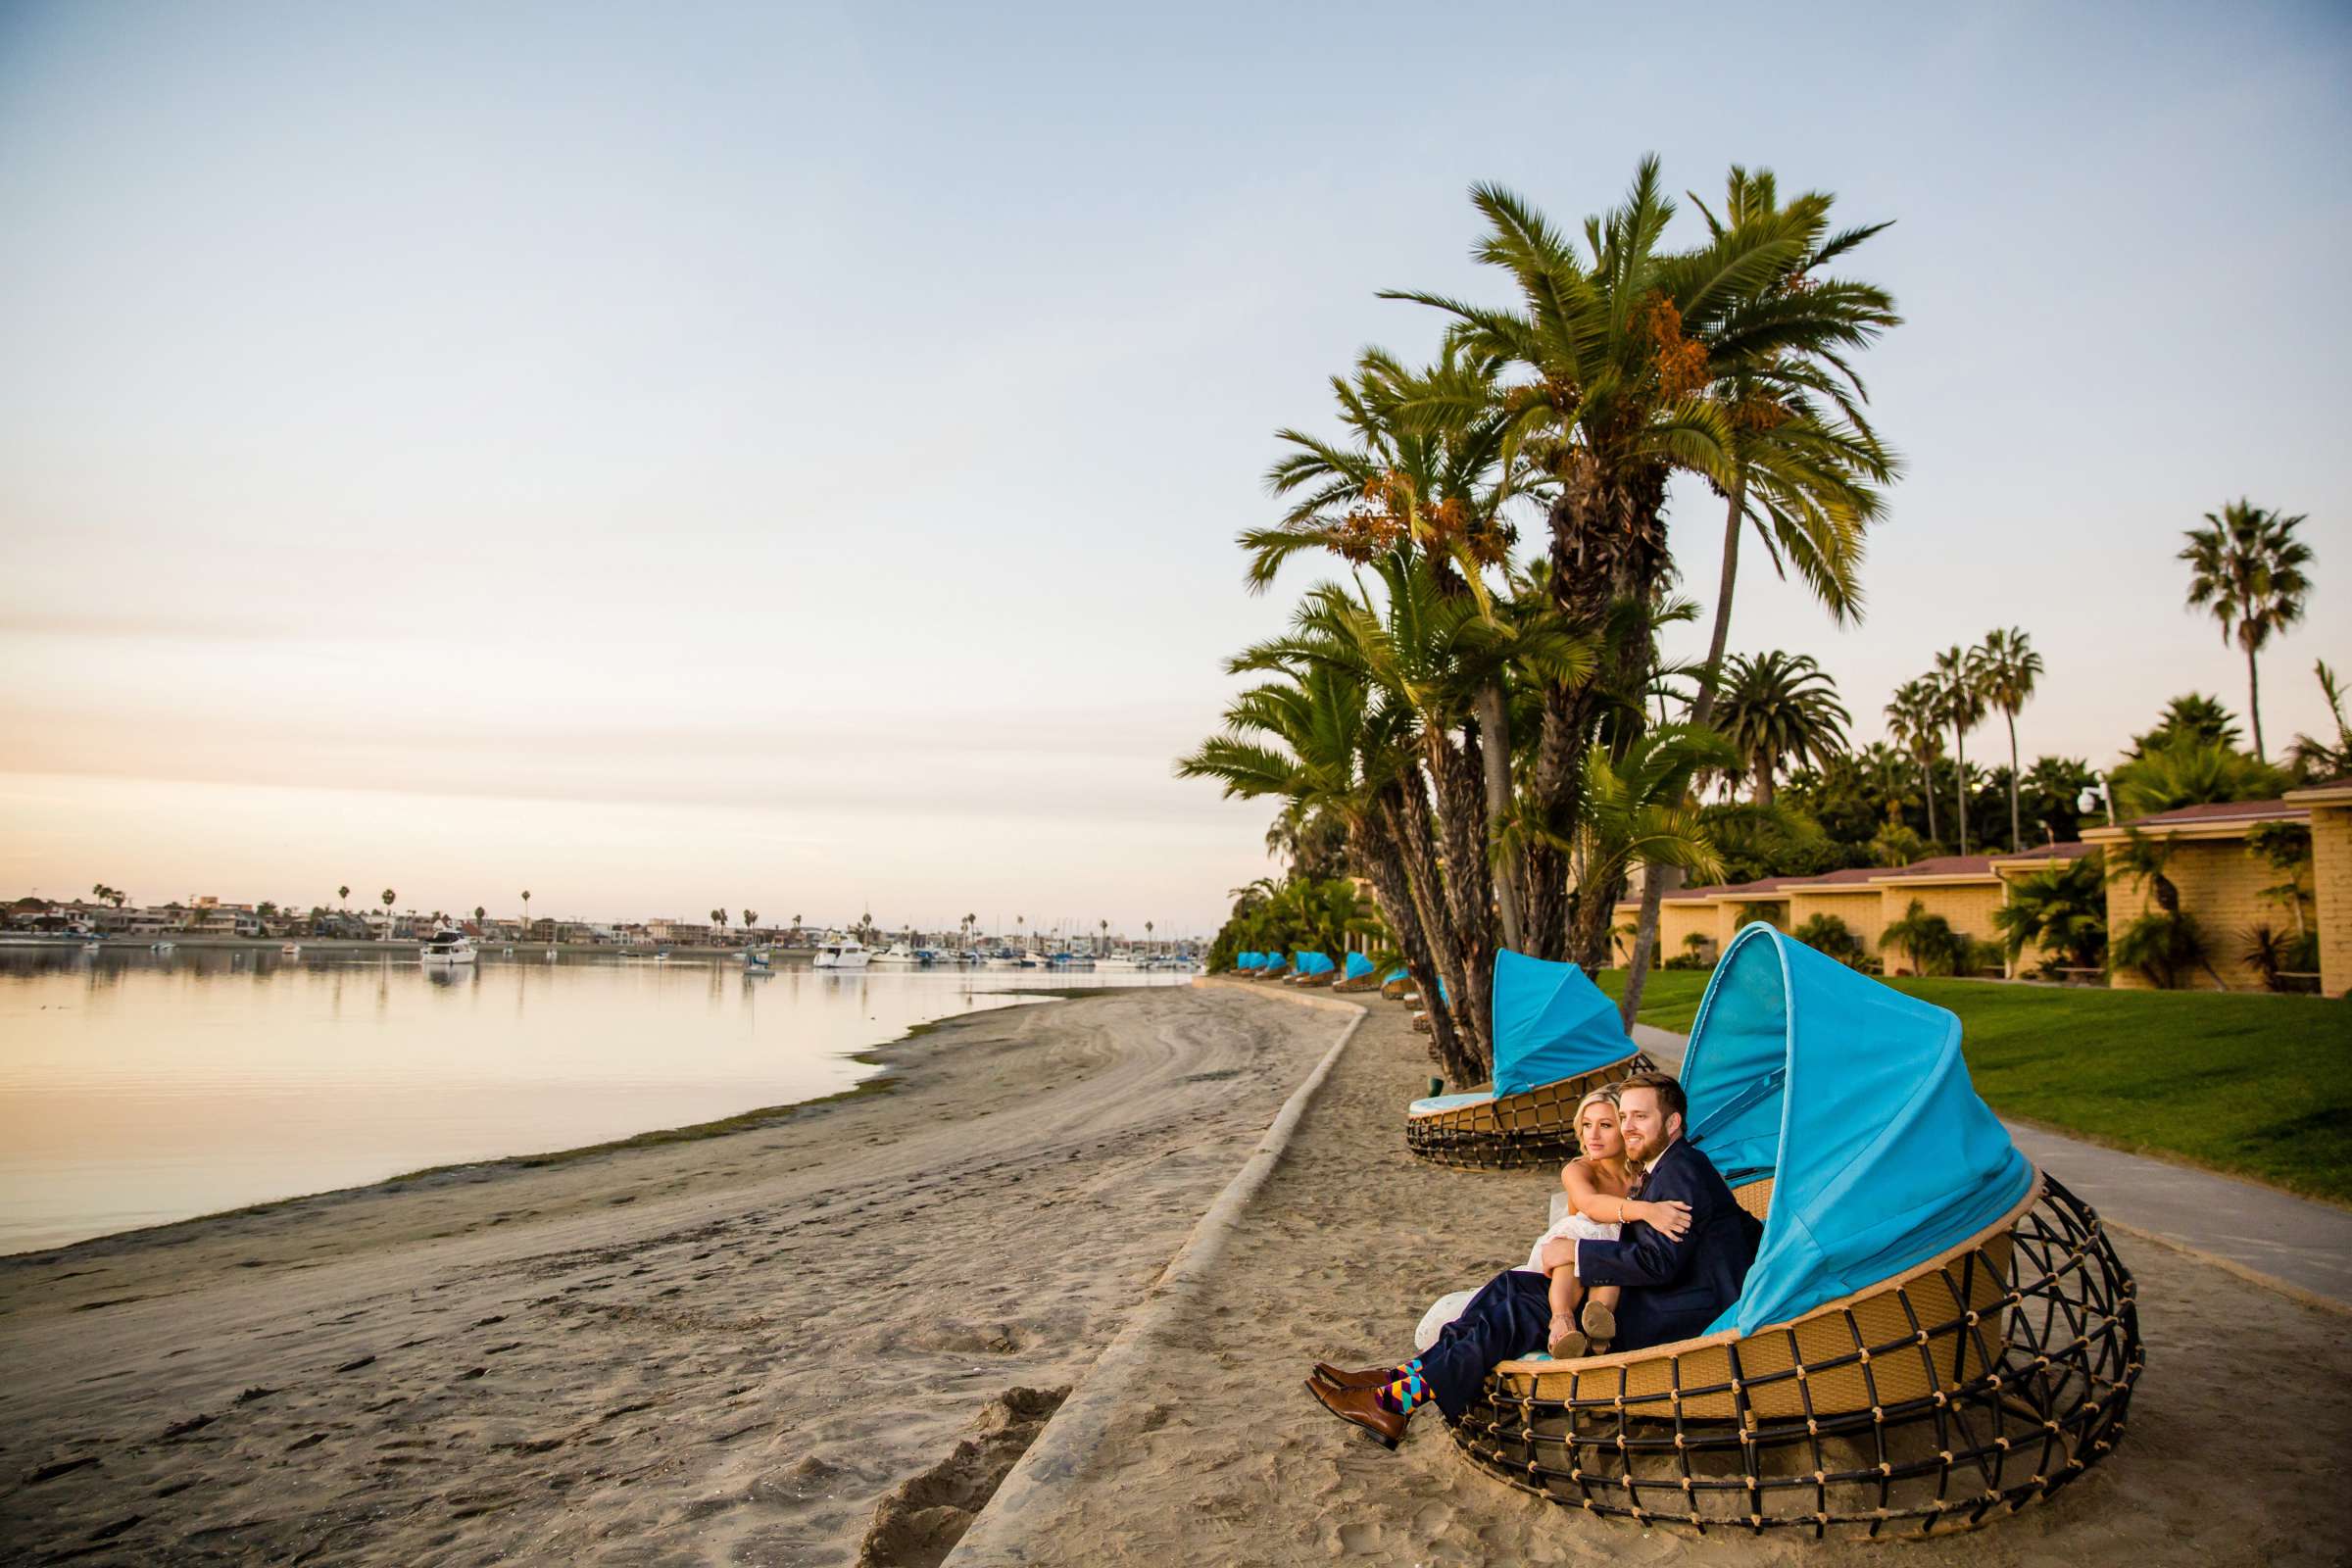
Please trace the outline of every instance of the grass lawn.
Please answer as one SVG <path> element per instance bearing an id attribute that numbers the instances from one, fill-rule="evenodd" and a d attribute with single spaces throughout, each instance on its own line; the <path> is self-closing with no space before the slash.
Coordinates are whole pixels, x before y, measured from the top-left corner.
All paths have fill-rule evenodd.
<path id="1" fill-rule="evenodd" d="M 1904 978 L 1890 984 L 1958 1013 L 1972 1078 L 1980 1094 L 1998 1110 L 2130 1150 L 2164 1153 L 2339 1202 L 2352 1203 L 2352 1004 L 2310 997 L 2062 989 L 1960 980 Z M 1642 1021 L 1680 1031 L 1689 1030 L 1708 976 L 1694 970 L 1653 974 L 1644 994 Z M 1595 976 L 1612 997 L 1622 995 L 1622 971 Z"/>

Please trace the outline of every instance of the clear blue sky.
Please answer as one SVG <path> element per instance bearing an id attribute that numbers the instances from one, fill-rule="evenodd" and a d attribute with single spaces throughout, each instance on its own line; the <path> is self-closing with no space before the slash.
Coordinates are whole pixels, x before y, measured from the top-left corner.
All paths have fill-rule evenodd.
<path id="1" fill-rule="evenodd" d="M 1471 181 L 1502 180 L 1568 222 L 1614 200 L 1642 152 L 1657 151 L 1673 186 L 1711 194 L 1734 160 L 1837 192 L 1847 220 L 1898 220 L 1859 260 L 1910 318 L 1867 363 L 1882 426 L 1912 464 L 1873 553 L 1868 622 L 1843 633 L 1759 569 L 1747 573 L 1732 646 L 1814 652 L 1874 737 L 1887 687 L 1994 624 L 2026 626 L 2050 664 L 2023 743 L 2104 761 L 2169 694 L 2195 686 L 2243 707 L 2242 666 L 2180 603 L 2179 532 L 2233 496 L 2306 514 L 2320 557 L 2311 624 L 2268 658 L 2266 718 L 2275 742 L 2319 723 L 2312 658 L 2352 665 L 2342 402 L 2352 26 L 2339 7 L 1621 8 L 277 6 L 0 6 L 0 883 L 314 900 L 344 880 L 465 907 L 532 885 L 536 907 L 650 913 L 729 906 L 936 921 L 964 912 L 1213 926 L 1228 887 L 1259 872 L 1263 813 L 1168 777 L 1229 691 L 1217 659 L 1279 621 L 1287 597 L 1246 599 L 1232 534 L 1272 514 L 1259 484 L 1276 425 L 1326 421 L 1325 378 L 1369 341 L 1424 354 L 1438 323 L 1377 288 L 1495 292 L 1469 260 Z M 1715 507 L 1678 492 L 1673 538 L 1692 592 L 1713 590 Z"/>

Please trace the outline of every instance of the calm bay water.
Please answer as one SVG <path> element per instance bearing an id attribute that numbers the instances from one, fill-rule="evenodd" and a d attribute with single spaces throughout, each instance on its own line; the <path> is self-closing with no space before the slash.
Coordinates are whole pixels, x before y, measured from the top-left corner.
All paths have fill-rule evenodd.
<path id="1" fill-rule="evenodd" d="M 367 953 L 186 950 L 171 954 L 0 950 L 0 1253 L 29 1250 L 286 1197 L 361 1184 L 424 1166 L 572 1147 L 830 1094 L 873 1072 L 848 1054 L 895 1039 L 915 1023 L 1017 1003 L 1020 989 L 1184 982 L 1180 975 L 875 969 L 852 975 L 782 966 L 770 977 L 746 977 L 738 962 L 497 957 L 450 970 Z"/>

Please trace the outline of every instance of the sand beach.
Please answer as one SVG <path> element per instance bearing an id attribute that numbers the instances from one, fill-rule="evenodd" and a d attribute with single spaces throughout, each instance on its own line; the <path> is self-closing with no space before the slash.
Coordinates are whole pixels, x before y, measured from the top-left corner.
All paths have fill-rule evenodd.
<path id="1" fill-rule="evenodd" d="M 1109 994 L 967 1017 L 883 1053 L 896 1085 L 761 1128 L 532 1169 L 474 1169 L 99 1241 L 0 1263 L 0 1558 L 13 1562 L 921 1564 L 939 1561 L 1068 1390 L 1081 1382 L 1348 1016 L 1233 984 Z M 1017 1532 L 983 1528 L 989 1560 L 1069 1563 L 1792 1562 L 1852 1549 L 1627 1527 L 1538 1502 L 1473 1471 L 1431 1418 L 1392 1456 L 1330 1420 L 1297 1387 L 1311 1356 L 1367 1359 L 1399 1347 L 1430 1298 L 1492 1273 L 1539 1228 L 1551 1177 L 1440 1171 L 1405 1156 L 1395 1119 L 1428 1069 L 1401 1008 L 1375 1002 L 1185 1314 L 1142 1341 L 1134 1395 L 1079 1466 L 1027 1496 Z M 2338 1395 L 2352 1380 L 2352 1319 L 2295 1303 L 2182 1256 L 2126 1242 L 2139 1279 L 2149 1361 L 2122 1451 L 2053 1502 L 1954 1540 L 1887 1548 L 1921 1563 L 2331 1563 L 2352 1545 L 2332 1483 L 2352 1437 Z"/>

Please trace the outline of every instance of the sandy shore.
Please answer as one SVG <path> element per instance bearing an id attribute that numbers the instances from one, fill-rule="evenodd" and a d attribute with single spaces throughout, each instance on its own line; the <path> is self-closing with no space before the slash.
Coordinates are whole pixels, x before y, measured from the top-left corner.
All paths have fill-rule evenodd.
<path id="1" fill-rule="evenodd" d="M 1338 1557 L 1409 1564 L 1612 1563 L 1791 1564 L 1824 1560 L 1985 1565 L 2337 1564 L 2352 1558 L 2352 1518 L 2343 1507 L 2340 1478 L 2352 1439 L 2352 1319 L 2304 1306 L 2172 1251 L 2124 1241 L 2122 1252 L 2138 1279 L 2148 1368 L 2134 1395 L 2127 1442 L 2113 1458 L 2051 1501 L 1959 1538 L 1876 1547 L 1653 1530 L 1585 1516 L 1515 1492 L 1468 1465 L 1435 1416 L 1420 1418 L 1401 1450 L 1391 1455 L 1322 1413 L 1298 1387 L 1314 1356 L 1353 1365 L 1409 1352 L 1409 1331 L 1431 1299 L 1516 1261 L 1540 1228 L 1555 1175 L 1452 1172 L 1420 1165 L 1404 1154 L 1397 1117 L 1428 1075 L 1423 1039 L 1410 1033 L 1399 1007 L 1376 1003 L 1272 1180 L 1246 1215 L 1194 1323 L 1151 1348 L 1161 1396 L 1142 1401 L 1048 1507 L 1037 1505 L 1022 1541 L 1031 1563 L 1327 1562 Z"/>
<path id="2" fill-rule="evenodd" d="M 602 1155 L 549 1168 L 459 1171 L 403 1189 L 361 1190 L 0 1261 L 0 1561 L 430 1563 L 501 1562 L 930 1563 L 1126 1316 L 1345 1019 L 1232 990 L 1150 989 L 971 1015 L 881 1054 L 900 1085 L 754 1131 Z"/>

